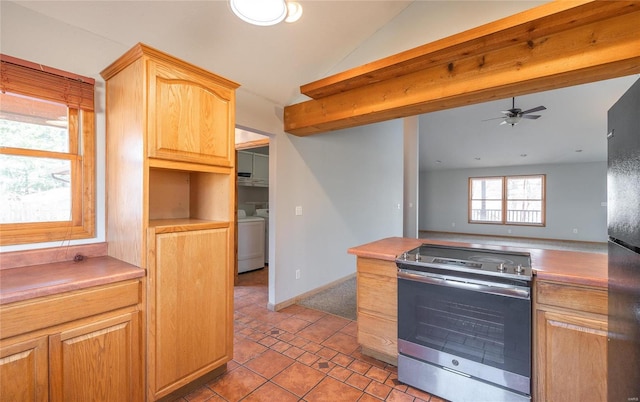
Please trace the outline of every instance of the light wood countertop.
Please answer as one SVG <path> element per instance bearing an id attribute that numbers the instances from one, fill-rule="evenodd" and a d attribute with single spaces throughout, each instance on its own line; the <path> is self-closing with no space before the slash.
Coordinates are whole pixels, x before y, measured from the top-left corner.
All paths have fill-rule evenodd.
<path id="1" fill-rule="evenodd" d="M 527 252 L 531 254 L 532 267 L 537 280 L 556 281 L 576 285 L 607 287 L 607 254 L 530 248 L 511 247 L 426 239 L 416 239 L 396 237 L 390 237 L 348 249 L 348 253 L 361 257 L 392 261 L 403 252 L 416 247 L 424 243 L 497 250 Z"/>
<path id="2" fill-rule="evenodd" d="M 67 261 L 19 267 L 0 270 L 0 305 L 70 291 L 137 278 L 145 276 L 145 271 L 140 268 L 108 256 L 100 256 L 98 257 L 88 257 L 79 262 Z"/>

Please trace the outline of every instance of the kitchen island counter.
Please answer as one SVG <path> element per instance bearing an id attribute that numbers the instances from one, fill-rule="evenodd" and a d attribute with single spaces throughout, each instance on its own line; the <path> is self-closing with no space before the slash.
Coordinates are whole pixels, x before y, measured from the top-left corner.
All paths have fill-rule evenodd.
<path id="1" fill-rule="evenodd" d="M 486 245 L 478 243 L 469 243 L 427 239 L 418 239 L 395 237 L 391 237 L 350 248 L 348 252 L 359 257 L 376 259 L 388 261 L 392 261 L 403 252 L 419 246 L 424 243 L 461 247 L 482 248 L 505 251 L 527 252 L 531 254 L 532 267 L 536 279 L 570 284 L 607 288 L 607 254 L 595 253 L 506 246 Z"/>

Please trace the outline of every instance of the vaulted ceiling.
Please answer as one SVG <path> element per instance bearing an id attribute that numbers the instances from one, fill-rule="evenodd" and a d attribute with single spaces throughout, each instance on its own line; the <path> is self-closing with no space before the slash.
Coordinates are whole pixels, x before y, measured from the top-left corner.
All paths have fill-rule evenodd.
<path id="1" fill-rule="evenodd" d="M 47 45 L 74 37 L 66 54 L 47 54 L 47 60 L 56 60 L 56 68 L 71 69 L 78 74 L 93 76 L 137 42 L 143 42 L 240 83 L 239 89 L 269 100 L 281 107 L 306 100 L 298 86 L 379 59 L 533 7 L 544 2 L 464 1 L 302 1 L 304 15 L 298 23 L 264 27 L 251 26 L 235 18 L 225 1 L 4 1 L 0 2 L 1 36 L 21 34 L 27 20 L 29 30 L 42 33 L 36 43 L 25 42 L 23 49 L 38 48 L 42 54 L 57 47 Z M 604 160 L 605 111 L 637 77 L 626 77 L 609 82 L 516 97 L 516 106 L 524 109 L 543 104 L 548 108 L 537 121 L 525 121 L 514 127 L 499 126 L 496 121 L 481 121 L 500 116 L 500 111 L 510 107 L 511 99 L 496 100 L 490 103 L 421 115 L 421 168 L 446 168 Z M 24 58 L 21 47 L 7 49 L 3 44 L 1 52 Z M 87 60 L 79 65 L 77 59 Z"/>

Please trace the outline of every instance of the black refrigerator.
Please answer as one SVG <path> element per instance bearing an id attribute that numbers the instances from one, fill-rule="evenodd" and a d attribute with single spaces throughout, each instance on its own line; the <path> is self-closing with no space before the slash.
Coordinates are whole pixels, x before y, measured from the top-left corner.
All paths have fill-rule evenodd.
<path id="1" fill-rule="evenodd" d="M 609 402 L 619 402 L 640 401 L 640 79 L 608 110 L 608 160 L 607 183 L 608 251 L 608 344 L 607 361 L 608 377 L 607 382 Z"/>

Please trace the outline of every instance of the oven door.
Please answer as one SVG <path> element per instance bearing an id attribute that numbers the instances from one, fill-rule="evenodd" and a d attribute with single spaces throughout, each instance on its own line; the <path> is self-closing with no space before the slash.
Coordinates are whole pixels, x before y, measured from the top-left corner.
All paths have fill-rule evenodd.
<path id="1" fill-rule="evenodd" d="M 528 290 L 523 291 L 496 288 L 483 284 L 477 286 L 460 281 L 430 278 L 419 275 L 398 273 L 398 352 L 463 375 L 481 379 L 529 395 L 530 391 L 531 363 L 531 302 Z"/>

